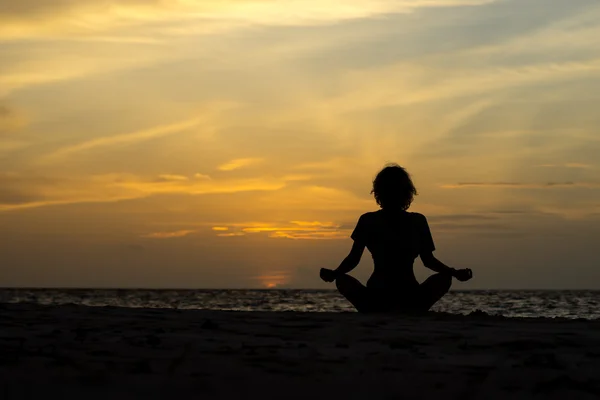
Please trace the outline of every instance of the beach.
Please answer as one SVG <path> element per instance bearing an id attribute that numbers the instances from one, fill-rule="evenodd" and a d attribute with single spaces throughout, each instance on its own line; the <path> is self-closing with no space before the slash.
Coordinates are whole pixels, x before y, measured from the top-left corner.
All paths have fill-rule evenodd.
<path id="1" fill-rule="evenodd" d="M 502 318 L 479 313 L 463 316 L 435 313 L 423 317 L 408 316 L 365 315 L 351 313 L 249 312 L 40 305 L 28 304 L 0 304 L 0 399 L 21 399 L 54 395 L 62 398 L 111 399 L 141 398 L 148 399 L 175 398 L 179 396 L 207 399 L 319 399 L 323 398 L 350 399 L 600 399 L 600 321 L 532 318 Z"/>

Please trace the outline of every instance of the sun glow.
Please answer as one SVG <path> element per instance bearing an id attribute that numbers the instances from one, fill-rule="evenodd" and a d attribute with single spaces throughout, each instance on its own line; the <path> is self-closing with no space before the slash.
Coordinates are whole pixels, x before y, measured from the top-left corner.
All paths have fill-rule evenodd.
<path id="1" fill-rule="evenodd" d="M 289 273 L 283 272 L 277 272 L 264 274 L 256 277 L 255 279 L 259 281 L 262 287 L 269 289 L 277 288 L 287 284 L 290 282 L 290 277 Z"/>

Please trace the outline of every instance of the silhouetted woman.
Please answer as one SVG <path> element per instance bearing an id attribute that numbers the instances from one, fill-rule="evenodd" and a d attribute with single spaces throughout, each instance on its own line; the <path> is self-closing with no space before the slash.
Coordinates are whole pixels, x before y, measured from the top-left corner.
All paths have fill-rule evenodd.
<path id="1" fill-rule="evenodd" d="M 327 282 L 335 281 L 339 292 L 351 302 L 359 312 L 425 312 L 451 289 L 452 277 L 465 282 L 473 277 L 470 269 L 457 270 L 447 266 L 433 256 L 435 247 L 426 218 L 421 214 L 407 211 L 417 192 L 407 171 L 399 165 L 391 164 L 379 172 L 373 182 L 372 193 L 381 210 L 365 213 L 360 217 L 351 237 L 354 241 L 351 251 L 336 270 L 321 268 L 320 277 Z M 347 274 L 359 264 L 365 247 L 371 252 L 374 263 L 374 270 L 365 287 L 356 279 Z M 421 256 L 424 266 L 438 273 L 431 276 L 421 284 L 416 280 L 413 270 L 413 263 L 417 256 Z"/>

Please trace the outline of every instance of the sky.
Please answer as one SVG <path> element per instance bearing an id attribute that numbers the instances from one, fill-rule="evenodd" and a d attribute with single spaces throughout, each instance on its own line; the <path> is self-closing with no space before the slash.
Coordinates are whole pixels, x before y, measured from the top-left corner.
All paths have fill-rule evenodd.
<path id="1" fill-rule="evenodd" d="M 435 256 L 452 267 L 473 269 L 474 280 L 452 286 L 456 289 L 600 289 L 600 112 L 600 3 L 596 0 L 229 0 L 57 0 L 52 2 L 0 0 L 0 286 L 57 287 L 237 288 L 332 288 L 318 278 L 319 267 L 336 268 L 352 246 L 349 236 L 361 213 L 379 209 L 370 194 L 372 178 L 388 161 L 406 166 L 420 192 L 410 209 L 427 216 L 437 248 Z M 367 252 L 353 274 L 364 282 L 372 271 L 372 260 Z M 420 281 L 430 274 L 418 260 L 414 268 Z"/>

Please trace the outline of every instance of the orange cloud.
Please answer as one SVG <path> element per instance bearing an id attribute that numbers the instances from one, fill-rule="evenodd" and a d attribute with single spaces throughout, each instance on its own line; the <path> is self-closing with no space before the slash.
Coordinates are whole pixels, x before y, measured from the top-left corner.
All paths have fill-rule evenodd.
<path id="1" fill-rule="evenodd" d="M 340 226 L 339 225 L 332 222 L 309 221 L 289 221 L 293 224 L 303 227 L 309 227 L 330 228 L 337 228 Z"/>
<path id="2" fill-rule="evenodd" d="M 158 137 L 169 135 L 198 126 L 203 120 L 197 117 L 175 123 L 157 126 L 150 128 L 132 132 L 111 136 L 107 136 L 93 139 L 77 144 L 61 148 L 50 154 L 42 158 L 42 162 L 49 162 L 60 161 L 68 157 L 81 152 L 92 150 L 97 148 L 118 145 L 135 143 Z"/>
<path id="3" fill-rule="evenodd" d="M 230 232 L 228 233 L 221 233 L 217 234 L 217 236 L 222 237 L 231 237 L 244 236 L 246 235 L 242 232 Z"/>
<path id="4" fill-rule="evenodd" d="M 7 106 L 0 103 L 0 134 L 11 132 L 20 129 L 26 125 L 25 119 L 22 114 L 17 112 L 13 109 Z"/>
<path id="5" fill-rule="evenodd" d="M 579 163 L 566 163 L 565 166 L 567 168 L 587 169 L 589 169 L 593 168 L 593 166 L 589 164 Z"/>
<path id="6" fill-rule="evenodd" d="M 173 35 L 189 35 L 208 34 L 256 25 L 311 25 L 331 23 L 397 12 L 410 12 L 418 8 L 482 5 L 493 0 L 410 0 L 340 3 L 334 0 L 311 0 L 284 2 L 248 0 L 242 1 L 215 1 L 211 0 L 197 1 L 165 0 L 132 1 L 118 0 L 97 1 L 79 0 L 63 0 L 50 3 L 42 1 L 7 2 L 0 15 L 0 39 L 17 39 L 37 37 L 82 38 L 103 38 L 108 34 L 111 40 L 121 40 L 113 32 L 123 30 L 128 33 L 123 40 L 138 39 L 130 33 L 132 27 L 148 25 L 166 25 L 161 32 Z M 147 41 L 154 38 L 141 37 L 137 40 Z M 155 27 L 151 32 L 158 31 Z"/>
<path id="7" fill-rule="evenodd" d="M 197 232 L 194 230 L 178 230 L 180 231 L 164 232 L 157 232 L 144 235 L 142 235 L 142 237 L 147 238 L 156 238 L 160 239 L 169 238 L 174 238 L 187 236 L 191 234 Z"/>
<path id="8" fill-rule="evenodd" d="M 539 167 L 552 168 L 564 168 L 583 169 L 590 169 L 594 168 L 594 166 L 590 164 L 578 163 L 567 163 L 563 164 L 545 164 L 539 165 Z"/>
<path id="9" fill-rule="evenodd" d="M 264 160 L 260 158 L 238 158 L 240 159 L 235 159 L 228 162 L 217 167 L 220 171 L 230 171 L 259 163 Z"/>
<path id="10" fill-rule="evenodd" d="M 535 189 L 564 188 L 573 188 L 577 187 L 584 188 L 600 188 L 600 183 L 594 182 L 558 182 L 536 183 L 508 182 L 460 182 L 460 183 L 440 185 L 442 188 L 449 189 L 472 188 L 512 188 Z"/>
<path id="11" fill-rule="evenodd" d="M 183 176 L 163 174 L 157 178 L 151 179 L 129 174 L 104 174 L 91 176 L 82 176 L 70 178 L 61 178 L 33 176 L 3 176 L 2 183 L 5 194 L 16 193 L 27 193 L 27 197 L 21 202 L 3 202 L 0 197 L 0 211 L 7 211 L 28 208 L 81 203 L 100 203 L 136 199 L 163 194 L 179 194 L 194 195 L 217 194 L 231 194 L 243 192 L 270 191 L 276 191 L 287 186 L 284 178 L 262 178 L 211 180 L 190 180 Z"/>
<path id="12" fill-rule="evenodd" d="M 189 179 L 188 177 L 180 175 L 172 174 L 160 174 L 157 178 L 161 181 L 188 181 Z"/>
<path id="13" fill-rule="evenodd" d="M 275 231 L 268 236 L 271 238 L 285 238 L 289 239 L 312 240 L 339 240 L 348 239 L 350 235 L 351 231 L 349 230 L 343 230 L 341 231 L 310 231 L 306 232 L 284 231 Z"/>
<path id="14" fill-rule="evenodd" d="M 253 234 L 266 233 L 269 238 L 306 239 L 347 239 L 352 231 L 348 229 L 341 229 L 341 225 L 331 222 L 309 221 L 292 221 L 286 224 L 280 223 L 259 223 L 257 222 L 251 223 L 230 225 L 237 231 L 227 234 L 217 235 L 220 236 L 237 236 L 247 234 Z"/>

